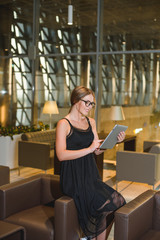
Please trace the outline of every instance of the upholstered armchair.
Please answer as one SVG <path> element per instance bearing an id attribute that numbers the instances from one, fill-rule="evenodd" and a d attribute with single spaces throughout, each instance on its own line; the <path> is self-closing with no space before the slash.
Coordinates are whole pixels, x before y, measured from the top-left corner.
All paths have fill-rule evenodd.
<path id="1" fill-rule="evenodd" d="M 19 174 L 20 174 L 20 166 L 41 169 L 45 171 L 54 167 L 54 151 L 55 135 L 55 131 L 56 130 L 52 129 L 50 130 L 35 132 L 23 133 L 21 137 L 21 141 L 19 141 L 18 146 L 18 154 Z"/>
<path id="2" fill-rule="evenodd" d="M 114 236 L 114 240 L 159 240 L 160 238 L 160 192 L 157 192 L 153 190 L 148 190 L 137 197 L 119 209 L 115 212 L 115 221 Z"/>
<path id="3" fill-rule="evenodd" d="M 147 152 L 142 152 L 122 151 L 117 151 L 116 156 L 116 188 L 118 188 L 118 182 L 123 180 L 144 183 L 146 183 L 153 186 L 153 189 L 155 185 L 160 179 L 160 154 L 155 152 L 145 153 Z"/>
<path id="4" fill-rule="evenodd" d="M 80 236 L 80 229 L 78 221 L 76 208 L 73 199 L 62 195 L 60 188 L 59 176 L 46 174 L 39 174 L 32 177 L 8 184 L 0 187 L 0 218 L 1 222 L 9 223 L 24 228 L 26 235 L 26 240 L 79 240 Z"/>

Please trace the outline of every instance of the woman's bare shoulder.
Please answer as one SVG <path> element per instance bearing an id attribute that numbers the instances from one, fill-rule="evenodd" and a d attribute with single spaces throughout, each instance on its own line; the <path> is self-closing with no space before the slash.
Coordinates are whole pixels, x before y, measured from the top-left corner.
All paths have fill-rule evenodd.
<path id="1" fill-rule="evenodd" d="M 90 121 L 91 125 L 95 125 L 95 119 L 90 117 L 88 117 L 89 121 Z"/>
<path id="2" fill-rule="evenodd" d="M 68 122 L 66 117 L 65 117 L 61 119 L 60 119 L 57 124 L 57 126 L 68 126 L 69 123 Z"/>
<path id="3" fill-rule="evenodd" d="M 58 123 L 58 124 L 62 124 L 67 122 L 66 119 L 67 118 L 63 118 L 59 120 Z"/>

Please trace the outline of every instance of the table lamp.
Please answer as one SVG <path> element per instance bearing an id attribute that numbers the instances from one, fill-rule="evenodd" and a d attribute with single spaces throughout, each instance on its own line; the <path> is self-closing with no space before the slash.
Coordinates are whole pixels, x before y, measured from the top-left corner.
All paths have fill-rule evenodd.
<path id="1" fill-rule="evenodd" d="M 121 106 L 112 106 L 111 108 L 110 115 L 110 119 L 116 122 L 116 121 L 125 120 L 125 118 L 123 110 Z"/>
<path id="2" fill-rule="evenodd" d="M 54 114 L 59 114 L 59 113 L 56 101 L 46 101 L 43 108 L 43 114 L 49 114 L 50 116 L 50 130 L 51 128 L 51 115 Z"/>
<path id="3" fill-rule="evenodd" d="M 125 120 L 124 112 L 123 111 L 122 106 L 111 106 L 110 115 L 110 119 L 114 121 L 115 124 L 117 124 L 117 121 Z M 113 149 L 113 153 L 115 159 L 116 155 L 118 145 L 116 144 L 114 148 Z"/>

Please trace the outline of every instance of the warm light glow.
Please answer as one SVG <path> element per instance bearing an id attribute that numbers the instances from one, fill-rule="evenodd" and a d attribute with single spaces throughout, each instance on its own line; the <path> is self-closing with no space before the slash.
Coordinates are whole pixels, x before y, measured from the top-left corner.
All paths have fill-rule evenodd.
<path id="1" fill-rule="evenodd" d="M 133 130 L 134 134 L 136 134 L 142 131 L 144 129 L 142 128 L 138 128 Z"/>
<path id="2" fill-rule="evenodd" d="M 43 110 L 43 114 L 49 114 L 50 116 L 50 130 L 51 128 L 51 114 L 59 114 L 59 113 L 56 101 L 49 101 L 45 102 L 45 104 Z"/>
<path id="3" fill-rule="evenodd" d="M 0 113 L 1 120 L 0 121 L 2 125 L 4 125 L 6 120 L 6 109 L 5 105 L 2 105 L 0 109 L 1 111 L 0 110 L 1 115 Z"/>
<path id="4" fill-rule="evenodd" d="M 43 110 L 43 114 L 59 114 L 59 113 L 56 101 L 49 101 L 45 102 L 45 104 Z"/>

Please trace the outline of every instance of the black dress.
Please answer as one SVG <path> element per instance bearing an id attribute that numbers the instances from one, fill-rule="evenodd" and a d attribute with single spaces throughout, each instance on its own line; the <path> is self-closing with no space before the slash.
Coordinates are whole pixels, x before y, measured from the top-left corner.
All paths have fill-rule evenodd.
<path id="1" fill-rule="evenodd" d="M 61 175 L 60 177 L 62 190 L 64 194 L 73 198 L 78 212 L 78 216 L 80 225 L 85 236 L 91 239 L 97 236 L 105 230 L 107 226 L 111 223 L 114 217 L 114 211 L 116 210 L 125 204 L 124 198 L 116 191 L 102 181 L 98 171 L 93 153 L 84 156 L 73 160 L 61 161 Z M 85 130 L 79 129 L 73 126 L 68 119 L 64 118 L 69 122 L 71 128 L 69 134 L 66 139 L 67 150 L 77 150 L 89 147 L 93 141 L 94 137 L 90 123 L 87 117 L 88 125 L 88 129 Z"/>

